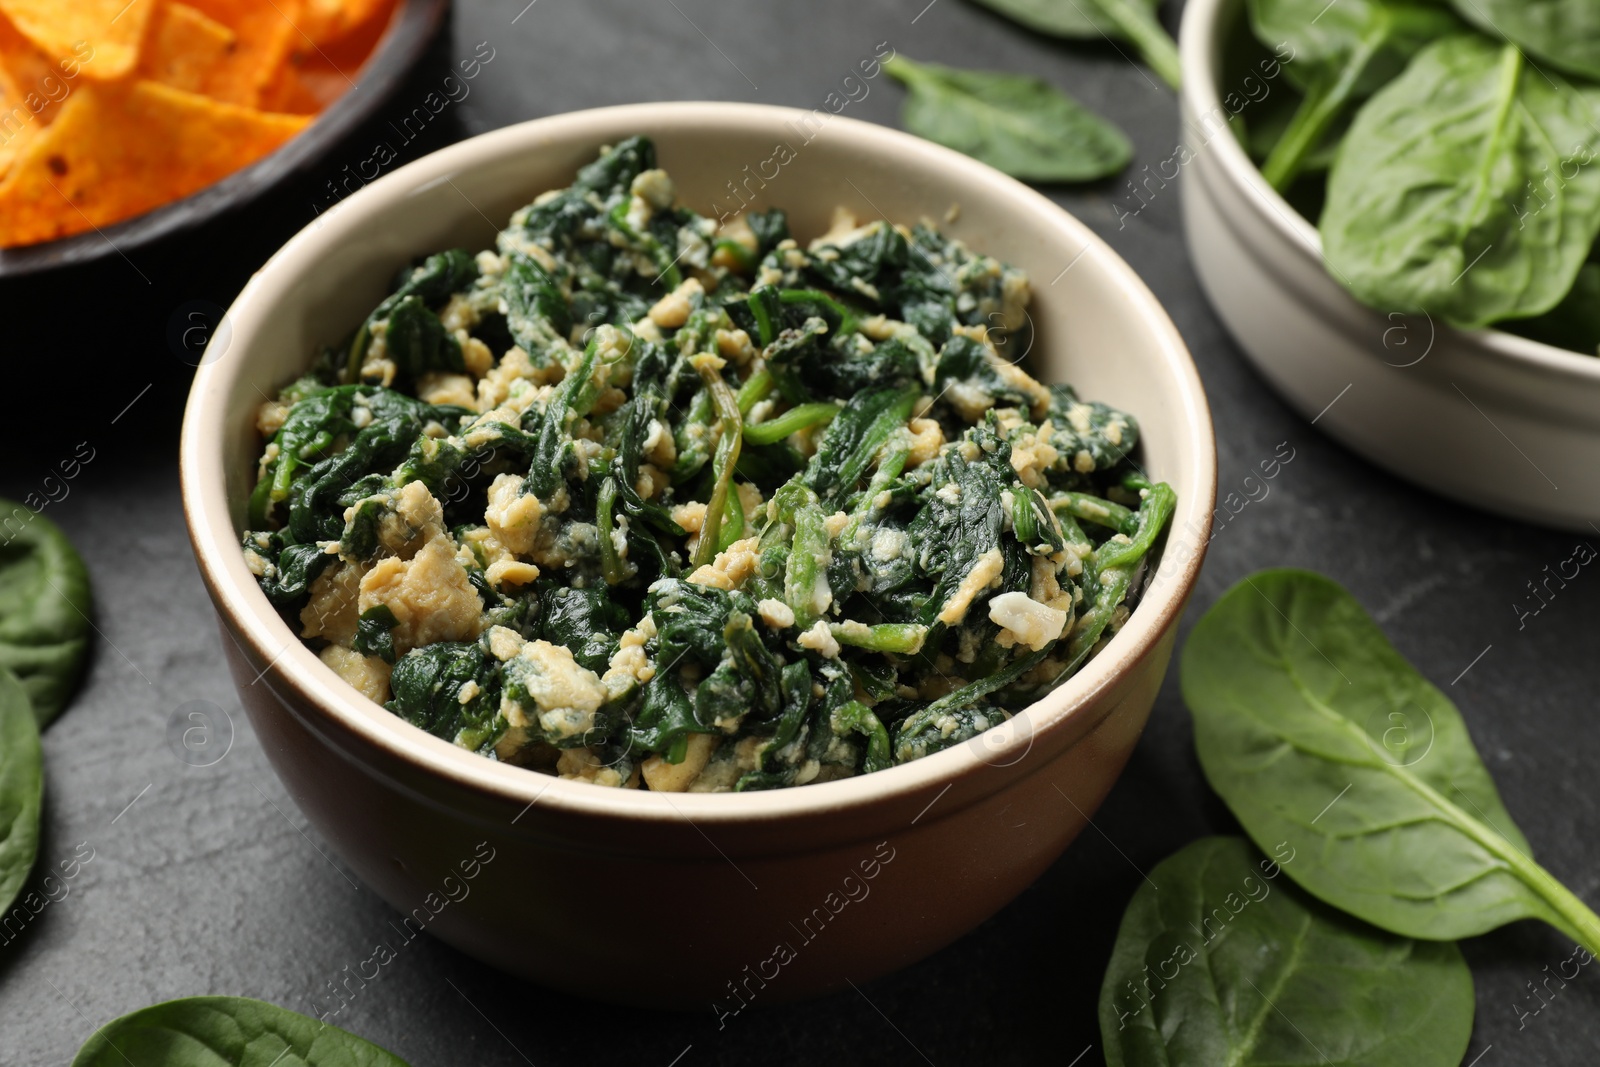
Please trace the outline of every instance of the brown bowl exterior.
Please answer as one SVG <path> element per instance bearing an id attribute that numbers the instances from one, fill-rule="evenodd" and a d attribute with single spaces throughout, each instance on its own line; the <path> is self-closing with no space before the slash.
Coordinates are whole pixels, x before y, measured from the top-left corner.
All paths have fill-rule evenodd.
<path id="1" fill-rule="evenodd" d="M 1013 754 L 938 787 L 932 784 L 869 813 L 839 813 L 851 830 L 841 837 L 826 826 L 699 827 L 687 817 L 639 831 L 516 804 L 439 778 L 333 724 L 287 680 L 253 662 L 229 642 L 229 663 L 250 719 L 280 779 L 319 832 L 361 880 L 401 912 L 386 943 L 394 949 L 421 930 L 507 973 L 580 995 L 641 1006 L 737 1014 L 739 1007 L 805 998 L 894 971 L 948 945 L 1002 908 L 1044 872 L 1077 836 L 1110 790 L 1137 742 L 1171 655 L 1172 630 L 1078 721 L 1094 724 L 1085 734 L 1052 738 L 1052 751 Z M 475 879 L 464 878 L 475 859 L 483 868 Z M 331 994 L 318 994 L 327 1008 L 338 1006 Z"/>
<path id="2" fill-rule="evenodd" d="M 1014 898 L 1063 852 L 1106 796 L 1137 741 L 1169 662 L 1178 620 L 1203 558 L 1216 491 L 1210 418 L 1193 364 L 1166 316 L 1130 270 L 1082 225 L 1033 191 L 967 158 L 882 127 L 777 108 L 722 104 L 663 104 L 600 109 L 526 123 L 434 153 L 357 193 L 288 243 L 241 293 L 198 373 L 185 418 L 181 465 L 185 505 L 200 570 L 218 611 L 241 701 L 295 802 L 356 874 L 399 910 L 393 939 L 351 970 L 351 983 L 422 929 L 490 964 L 548 986 L 625 1003 L 721 1011 L 813 995 L 905 966 L 959 937 Z M 966 745 L 869 776 L 760 794 L 694 795 L 615 790 L 543 776 L 476 756 L 415 729 L 345 686 L 277 617 L 242 563 L 237 536 L 259 446 L 251 416 L 261 397 L 297 375 L 316 343 L 341 334 L 375 302 L 399 263 L 450 244 L 487 247 L 497 224 L 541 190 L 562 185 L 601 146 L 639 131 L 651 135 L 686 204 L 709 215 L 735 205 L 735 178 L 757 206 L 783 205 L 802 238 L 824 230 L 834 204 L 901 222 L 961 209 L 946 228 L 979 249 L 1025 268 L 1035 280 L 1036 369 L 1139 416 L 1149 473 L 1176 486 L 1180 502 L 1161 565 L 1124 629 L 1077 675 L 1042 701 Z"/>

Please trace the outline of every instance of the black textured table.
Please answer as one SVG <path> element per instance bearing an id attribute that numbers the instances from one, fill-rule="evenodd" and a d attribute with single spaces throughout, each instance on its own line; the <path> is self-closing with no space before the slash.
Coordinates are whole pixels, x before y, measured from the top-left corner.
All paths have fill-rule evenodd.
<path id="1" fill-rule="evenodd" d="M 817 107 L 881 41 L 916 59 L 1039 72 L 1117 122 L 1138 145 L 1135 169 L 1172 156 L 1179 129 L 1174 96 L 1110 45 L 1068 46 L 1041 40 L 961 0 L 833 0 L 778 4 L 460 0 L 445 35 L 383 113 L 304 179 L 203 232 L 67 274 L 0 285 L 8 441 L 0 465 L 0 494 L 60 496 L 47 511 L 80 546 L 95 579 L 100 635 L 82 693 L 46 734 L 47 798 L 41 868 L 92 850 L 93 858 L 17 936 L 0 936 L 0 1064 L 63 1064 L 101 1021 L 167 997 L 225 993 L 260 997 L 304 1012 L 389 933 L 395 913 L 342 868 L 279 785 L 235 701 L 214 621 L 187 544 L 176 485 L 176 434 L 189 372 L 172 337 L 193 309 L 227 304 L 253 268 L 327 201 L 327 183 L 389 143 L 403 160 L 500 125 L 577 108 L 644 100 L 725 99 Z M 1216 418 L 1224 495 L 1282 447 L 1294 455 L 1262 497 L 1220 526 L 1189 619 L 1245 573 L 1268 564 L 1312 566 L 1342 580 L 1377 616 L 1399 648 L 1458 703 L 1507 803 L 1545 864 L 1590 903 L 1600 900 L 1596 622 L 1600 577 L 1583 574 L 1520 628 L 1513 605 L 1542 568 L 1568 558 L 1576 538 L 1481 515 L 1402 484 L 1330 442 L 1284 407 L 1243 361 L 1198 290 L 1181 239 L 1178 178 L 1137 199 L 1125 181 L 1053 194 L 1128 259 L 1164 303 L 1195 354 Z M 748 1011 L 719 1032 L 714 1017 L 621 1010 L 519 984 L 425 937 L 404 948 L 333 1021 L 423 1065 L 851 1063 L 1101 1063 L 1095 999 L 1121 910 L 1145 871 L 1195 836 L 1237 829 L 1198 773 L 1188 716 L 1170 676 L 1135 756 L 1092 827 L 1032 889 L 968 937 L 906 971 L 814 1003 Z M 1465 945 L 1478 987 L 1478 1023 L 1468 1063 L 1592 1064 L 1600 1033 L 1600 976 L 1586 971 L 1539 1012 L 1528 987 L 1570 952 L 1554 931 L 1526 922 Z M 168 737 L 194 701 L 219 710 L 218 750 L 232 721 L 231 748 L 209 767 L 181 761 Z M 844 114 L 895 125 L 902 91 L 882 76 Z M 451 98 L 409 143 L 391 126 L 436 90 Z M 461 58 L 493 53 L 465 90 L 444 80 Z M 86 441 L 94 456 L 69 483 L 44 481 Z M 649 967 L 645 944 L 617 967 Z"/>

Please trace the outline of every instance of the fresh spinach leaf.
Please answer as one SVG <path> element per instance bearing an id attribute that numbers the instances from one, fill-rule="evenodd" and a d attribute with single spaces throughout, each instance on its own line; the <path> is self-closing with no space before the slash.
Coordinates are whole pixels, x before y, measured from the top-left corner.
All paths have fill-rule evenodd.
<path id="1" fill-rule="evenodd" d="M 909 93 L 902 118 L 912 133 L 965 153 L 1015 177 L 1038 181 L 1093 181 L 1121 171 L 1132 158 L 1132 145 L 1120 131 L 1041 79 L 1025 75 L 963 70 L 917 63 L 898 55 L 883 68 L 907 86 Z"/>
<path id="2" fill-rule="evenodd" d="M 1037 32 L 1070 39 L 1089 39 L 1118 36 L 1120 32 L 1115 22 L 1096 3 L 1073 3 L 1062 0 L 976 0 L 980 5 L 991 9 Z M 1153 14 L 1159 6 L 1159 0 L 1136 0 L 1140 5 Z"/>
<path id="3" fill-rule="evenodd" d="M 1252 0 L 1251 20 L 1261 41 L 1275 47 L 1282 41 L 1295 49 L 1295 59 L 1284 68 L 1306 90 L 1299 107 L 1263 163 L 1263 175 L 1277 190 L 1285 191 L 1322 145 L 1327 134 L 1349 111 L 1351 104 L 1367 97 L 1395 78 L 1422 47 L 1462 28 L 1448 12 L 1432 5 L 1378 0 L 1355 0 L 1329 8 L 1315 0 Z"/>
<path id="4" fill-rule="evenodd" d="M 1573 288 L 1553 310 L 1537 317 L 1503 324 L 1507 330 L 1527 338 L 1593 356 L 1600 355 L 1600 264 L 1587 263 L 1581 268 Z"/>
<path id="5" fill-rule="evenodd" d="M 1269 157 L 1295 121 L 1305 98 L 1293 99 L 1283 94 L 1276 105 L 1264 107 L 1259 115 L 1254 115 L 1248 126 L 1240 128 L 1240 139 L 1254 160 L 1260 165 Z M 1339 145 L 1347 131 L 1354 112 L 1347 108 L 1325 130 L 1315 148 L 1301 154 L 1296 176 L 1326 173 L 1331 167 Z M 1318 212 L 1310 215 L 1317 218 Z"/>
<path id="6" fill-rule="evenodd" d="M 1250 28 L 1262 44 L 1274 49 L 1287 44 L 1293 58 L 1283 63 L 1283 74 L 1298 86 L 1309 86 L 1328 70 L 1337 69 L 1387 17 L 1430 19 L 1437 29 L 1433 37 L 1441 37 L 1462 26 L 1441 7 L 1405 0 L 1340 0 L 1332 5 L 1323 0 L 1250 0 L 1246 9 L 1250 15 Z M 1363 94 L 1371 94 L 1402 71 L 1406 58 L 1397 58 L 1368 71 L 1362 79 Z"/>
<path id="7" fill-rule="evenodd" d="M 1174 1064 L 1226 1064 L 1238 1067 L 1308 1063 L 1370 1067 L 1446 1067 L 1460 1063 L 1471 1035 L 1475 1004 L 1471 974 L 1455 944 L 1414 941 L 1389 935 L 1329 909 L 1277 876 L 1301 863 L 1300 855 L 1280 866 L 1237 837 L 1210 837 L 1194 842 L 1158 865 L 1136 892 L 1125 913 L 1100 994 L 1099 1017 L 1107 1067 L 1167 1067 Z"/>
<path id="8" fill-rule="evenodd" d="M 39 727 L 44 727 L 62 710 L 75 687 L 88 648 L 92 601 L 88 573 L 80 556 L 57 526 L 47 518 L 27 508 L 0 499 L 0 668 L 14 672 L 29 696 Z"/>
<path id="9" fill-rule="evenodd" d="M 1452 4 L 1463 17 L 1494 37 L 1502 37 L 1569 73 L 1600 79 L 1600 7 L 1590 0 L 1452 0 Z"/>
<path id="10" fill-rule="evenodd" d="M 7 910 L 27 880 L 36 860 L 42 803 L 43 769 L 38 725 L 27 692 L 17 678 L 8 670 L 0 667 L 0 914 Z"/>
<path id="11" fill-rule="evenodd" d="M 228 1067 L 245 1064 L 278 1067 L 406 1067 L 404 1061 L 376 1045 L 318 1020 L 257 1000 L 242 997 L 202 996 L 164 1002 L 127 1014 L 104 1025 L 80 1049 L 71 1067 L 125 1067 L 129 1063 L 159 1063 L 169 1067 Z"/>
<path id="12" fill-rule="evenodd" d="M 1510 818 L 1453 704 L 1400 655 L 1349 593 L 1326 577 L 1305 571 L 1275 570 L 1254 574 L 1228 592 L 1194 627 L 1182 656 L 1181 689 L 1194 717 L 1196 746 L 1205 775 L 1258 845 L 1287 841 L 1298 857 L 1287 869 L 1296 881 L 1320 899 L 1387 930 L 1421 939 L 1453 939 L 1481 934 L 1517 919 L 1536 918 L 1552 923 L 1592 950 L 1600 950 L 1600 918 L 1531 858 L 1529 845 Z"/>
<path id="13" fill-rule="evenodd" d="M 1181 68 L 1176 46 L 1155 16 L 1161 0 L 977 0 L 981 4 L 1039 32 L 1059 37 L 1079 39 L 1125 39 L 1135 44 L 1145 62 L 1175 90 L 1181 85 Z"/>
<path id="14" fill-rule="evenodd" d="M 1373 97 L 1357 116 L 1332 168 L 1321 226 L 1326 265 L 1360 300 L 1382 311 L 1426 313 L 1466 329 L 1540 314 L 1556 306 L 1571 287 L 1600 230 L 1600 168 L 1587 165 L 1600 150 L 1600 123 L 1589 98 L 1551 72 L 1533 72 L 1514 45 L 1497 46 L 1477 36 L 1457 36 L 1437 42 L 1418 54 L 1404 74 Z"/>

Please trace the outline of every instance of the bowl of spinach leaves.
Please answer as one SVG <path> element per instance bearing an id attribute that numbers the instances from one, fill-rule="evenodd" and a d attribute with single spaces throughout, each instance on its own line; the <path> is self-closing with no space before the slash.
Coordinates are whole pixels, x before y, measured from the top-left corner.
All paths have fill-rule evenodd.
<path id="1" fill-rule="evenodd" d="M 546 985 L 611 1000 L 713 1011 L 724 1023 L 748 1006 L 808 995 L 904 966 L 962 935 L 1025 889 L 1085 827 L 1131 754 L 1167 668 L 1180 616 L 1200 569 L 1216 489 L 1210 416 L 1194 365 L 1166 314 L 1131 270 L 1081 223 L 1026 186 L 954 151 L 875 125 L 785 108 L 674 102 L 557 115 L 494 132 L 439 151 L 370 185 L 300 233 L 259 270 L 228 313 L 229 340 L 199 367 L 185 417 L 180 465 L 191 542 L 221 622 L 240 698 L 276 769 L 311 822 L 358 876 L 422 929 L 495 966 Z M 321 658 L 271 600 L 240 541 L 262 523 L 259 415 L 263 402 L 302 376 L 317 347 L 361 327 L 401 272 L 446 248 L 493 248 L 499 228 L 531 199 L 570 221 L 573 235 L 627 215 L 629 199 L 601 191 L 550 198 L 611 146 L 647 147 L 688 210 L 713 219 L 782 208 L 798 248 L 828 233 L 837 208 L 910 227 L 931 218 L 952 238 L 1033 278 L 1028 328 L 1006 336 L 1016 360 L 1044 384 L 1067 383 L 1139 420 L 1138 467 L 1173 490 L 1170 524 L 1142 556 L 1139 601 L 1120 610 L 1117 630 L 1076 673 L 999 724 L 885 769 L 785 788 L 708 793 L 618 788 L 551 774 L 454 743 L 376 703 Z M 427 323 L 428 293 L 391 301 L 384 343 L 392 353 L 438 332 L 397 327 L 392 309 L 412 298 L 414 321 Z M 874 697 L 872 677 L 841 677 L 840 746 L 852 744 L 842 719 Z M 755 647 L 732 621 L 682 640 L 712 650 Z M 335 433 L 292 450 L 307 463 L 340 462 Z M 480 686 L 440 674 L 437 689 L 468 705 Z M 506 302 L 578 299 L 530 284 Z M 339 545 L 314 531 L 289 562 Z M 817 402 L 794 405 L 773 420 L 812 418 Z M 820 703 L 833 699 L 824 685 L 789 688 Z M 545 460 L 537 477 L 567 478 L 567 465 Z M 685 420 L 695 411 L 693 371 L 685 376 Z M 287 503 L 314 490 L 289 474 Z M 866 482 L 864 468 L 846 460 L 838 476 Z M 612 255 L 596 243 L 590 263 L 605 267 Z M 832 370 L 825 360 L 809 372 L 812 387 Z M 810 663 L 794 650 L 785 679 Z M 817 328 L 845 329 L 822 309 Z M 455 873 L 467 864 L 478 874 L 468 887 Z M 878 298 L 857 286 L 851 304 Z M 568 484 L 573 508 L 587 491 Z"/>
<path id="2" fill-rule="evenodd" d="M 1363 456 L 1426 488 L 1512 517 L 1576 529 L 1600 519 L 1600 70 L 1600 35 L 1592 3 L 1384 0 L 1192 0 L 1180 34 L 1184 66 L 1182 145 L 1158 180 L 1180 182 L 1188 240 L 1204 289 L 1249 358 L 1294 408 Z"/>

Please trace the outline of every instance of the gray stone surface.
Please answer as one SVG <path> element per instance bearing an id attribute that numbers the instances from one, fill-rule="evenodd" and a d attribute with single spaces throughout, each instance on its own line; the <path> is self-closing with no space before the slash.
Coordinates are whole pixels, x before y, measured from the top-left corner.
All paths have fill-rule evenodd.
<path id="1" fill-rule="evenodd" d="M 53 864 L 87 841 L 95 859 L 0 957 L 0 1063 L 30 1066 L 65 1062 L 101 1021 L 164 998 L 211 992 L 256 996 L 302 1010 L 342 968 L 366 957 L 395 915 L 329 854 L 272 774 L 232 695 L 215 626 L 185 538 L 175 479 L 176 427 L 189 372 L 167 344 L 171 316 L 189 300 L 226 305 L 252 268 L 309 218 L 326 179 L 395 134 L 379 119 L 326 163 L 245 213 L 173 242 L 69 274 L 0 285 L 8 333 L 6 411 L 13 435 L 0 470 L 0 494 L 21 497 L 87 438 L 97 455 L 48 510 L 83 550 L 96 583 L 100 637 L 82 694 L 45 736 L 48 793 L 43 861 Z M 1545 864 L 1591 902 L 1600 898 L 1594 694 L 1600 576 L 1584 573 L 1520 630 L 1512 606 L 1529 580 L 1567 556 L 1576 538 L 1477 514 L 1393 479 L 1328 441 L 1283 407 L 1244 362 L 1200 294 L 1181 243 L 1178 177 L 1138 214 L 1123 181 L 1052 193 L 1132 263 L 1163 301 L 1196 355 L 1216 415 L 1225 494 L 1286 441 L 1294 461 L 1216 536 L 1190 619 L 1248 571 L 1271 564 L 1313 567 L 1337 577 L 1377 614 L 1401 650 L 1457 701 L 1513 812 Z M 969 937 L 904 972 L 810 1004 L 748 1011 L 719 1031 L 711 1014 L 677 1015 L 614 1009 L 516 983 L 426 938 L 407 946 L 335 1021 L 420 1065 L 814 1063 L 1101 1063 L 1094 999 L 1122 908 L 1148 868 L 1194 837 L 1237 828 L 1198 774 L 1187 713 L 1170 678 L 1130 767 L 1089 831 L 1031 890 Z M 816 106 L 879 40 L 919 59 L 1039 72 L 1119 123 L 1138 145 L 1136 168 L 1170 156 L 1178 129 L 1173 95 L 1109 46 L 1044 42 L 961 0 L 733 5 L 694 0 L 652 5 L 570 0 L 461 0 L 450 28 L 384 117 L 411 110 L 481 40 L 496 51 L 465 99 L 445 109 L 403 157 L 508 123 L 576 108 L 640 100 L 707 98 Z M 1538 1014 L 1527 984 L 1569 953 L 1554 931 L 1526 923 L 1468 943 L 1480 1010 L 1469 1063 L 1589 1064 L 1600 1028 L 1600 977 L 1585 971 Z M 210 767 L 185 765 L 168 744 L 169 725 L 197 700 L 232 716 L 232 747 Z M 846 114 L 894 125 L 901 93 L 883 77 Z M 670 917 L 668 933 L 617 967 L 649 967 L 652 953 L 671 950 Z"/>

